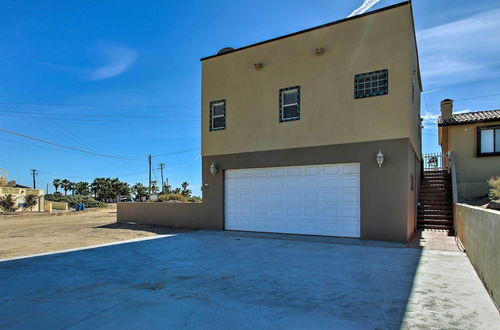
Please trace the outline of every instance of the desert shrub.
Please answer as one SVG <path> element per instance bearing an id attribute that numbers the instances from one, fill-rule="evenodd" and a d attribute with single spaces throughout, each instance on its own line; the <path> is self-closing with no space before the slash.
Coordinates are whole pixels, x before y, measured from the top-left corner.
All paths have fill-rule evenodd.
<path id="1" fill-rule="evenodd" d="M 33 207 L 37 205 L 39 198 L 37 195 L 29 194 L 27 196 L 26 194 L 24 201 L 25 199 L 25 207 L 31 210 L 33 209 Z"/>
<path id="2" fill-rule="evenodd" d="M 198 196 L 193 196 L 189 198 L 188 201 L 191 202 L 196 203 L 200 203 L 202 202 L 202 198 Z"/>
<path id="3" fill-rule="evenodd" d="M 8 194 L 4 196 L 0 196 L 0 209 L 7 212 L 14 212 L 17 208 L 15 199 L 12 194 Z"/>
<path id="4" fill-rule="evenodd" d="M 158 201 L 163 202 L 175 201 L 182 202 L 188 202 L 188 198 L 184 195 L 180 194 L 163 194 L 165 195 L 161 195 L 158 197 Z"/>
<path id="5" fill-rule="evenodd" d="M 64 202 L 68 203 L 70 207 L 74 207 L 74 205 L 83 203 L 86 207 L 90 208 L 97 207 L 105 207 L 106 205 L 105 203 L 98 201 L 91 197 L 78 195 L 65 196 L 61 194 L 48 194 L 44 196 L 47 201 L 60 202 Z"/>
<path id="6" fill-rule="evenodd" d="M 491 199 L 500 199 L 500 176 L 496 177 L 493 177 L 488 180 L 488 183 L 490 187 L 489 195 Z"/>

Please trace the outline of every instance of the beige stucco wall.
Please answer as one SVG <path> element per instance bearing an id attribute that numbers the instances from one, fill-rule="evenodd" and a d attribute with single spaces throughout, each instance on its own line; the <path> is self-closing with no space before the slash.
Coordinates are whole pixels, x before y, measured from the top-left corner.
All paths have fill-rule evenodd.
<path id="1" fill-rule="evenodd" d="M 500 260 L 499 256 L 500 246 L 500 241 L 498 234 L 500 231 L 500 212 L 471 206 L 464 204 L 454 204 L 455 226 L 459 238 L 466 250 L 468 257 L 492 298 L 500 310 Z"/>
<path id="2" fill-rule="evenodd" d="M 25 203 L 25 196 L 29 194 L 39 196 L 39 200 L 37 204 L 32 208 L 32 211 L 37 211 L 44 212 L 44 191 L 39 189 L 22 188 L 10 187 L 2 186 L 4 187 L 0 187 L 0 196 L 12 195 L 16 203 L 16 208 L 19 203 Z M 29 211 L 26 209 L 22 208 L 18 208 L 17 211 Z"/>
<path id="3" fill-rule="evenodd" d="M 418 178 L 412 192 L 410 181 L 412 175 L 418 176 L 418 169 L 415 155 L 408 139 L 400 139 L 325 146 L 287 149 L 223 155 L 207 156 L 202 157 L 203 177 L 203 203 L 118 203 L 118 222 L 131 222 L 179 227 L 223 230 L 225 218 L 224 209 L 224 172 L 229 169 L 234 169 L 322 164 L 359 163 L 361 168 L 360 181 L 361 186 L 360 203 L 360 219 L 361 239 L 408 242 L 414 233 L 416 216 L 416 196 L 418 196 Z M 386 159 L 380 168 L 374 159 L 379 149 L 383 150 Z M 208 168 L 213 162 L 218 168 L 216 175 L 211 175 Z"/>
<path id="4" fill-rule="evenodd" d="M 483 196 L 488 194 L 489 187 L 486 181 L 491 177 L 496 176 L 500 176 L 500 156 L 495 156 L 477 157 L 477 126 L 486 126 L 500 124 L 500 120 L 498 122 L 440 127 L 441 133 L 444 137 L 448 137 L 441 140 L 447 144 L 442 144 L 444 152 L 451 150 L 455 153 L 456 161 L 457 181 L 458 195 L 462 198 L 473 198 Z"/>
<path id="5" fill-rule="evenodd" d="M 405 138 L 409 138 L 414 149 L 419 155 L 420 143 L 418 136 L 420 92 L 416 96 L 416 104 L 412 104 L 411 97 L 413 71 L 418 69 L 410 5 L 403 5 L 392 9 L 255 46 L 221 56 L 205 59 L 202 63 L 202 152 L 203 156 L 303 147 Z M 354 100 L 354 74 L 389 69 L 389 94 Z M 297 85 L 301 86 L 301 120 L 279 123 L 279 89 Z M 227 109 L 227 128 L 221 131 L 209 132 L 209 102 L 225 98 Z M 255 62 L 263 62 L 263 69 L 258 71 L 253 68 Z M 324 48 L 324 55 L 314 55 L 314 48 Z"/>
<path id="6" fill-rule="evenodd" d="M 55 202 L 51 201 L 52 209 L 57 210 L 68 210 L 69 208 L 68 203 L 64 202 Z"/>

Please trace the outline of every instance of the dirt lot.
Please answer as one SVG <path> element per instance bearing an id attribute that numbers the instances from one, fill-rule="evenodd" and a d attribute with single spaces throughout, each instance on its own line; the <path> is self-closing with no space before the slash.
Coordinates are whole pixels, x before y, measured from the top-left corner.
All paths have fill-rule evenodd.
<path id="1" fill-rule="evenodd" d="M 0 215 L 0 259 L 16 257 L 33 254 L 50 252 L 118 241 L 167 234 L 173 231 L 165 227 L 138 225 L 120 224 L 116 223 L 116 205 L 111 205 L 106 208 L 100 209 L 90 209 L 84 212 L 57 215 L 53 216 L 43 215 Z"/>

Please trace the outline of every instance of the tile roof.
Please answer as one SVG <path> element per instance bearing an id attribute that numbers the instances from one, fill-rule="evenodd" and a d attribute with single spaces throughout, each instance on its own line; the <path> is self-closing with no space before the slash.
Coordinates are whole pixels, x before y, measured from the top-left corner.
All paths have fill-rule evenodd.
<path id="1" fill-rule="evenodd" d="M 462 125 L 463 124 L 480 123 L 485 122 L 500 121 L 500 110 L 490 110 L 488 111 L 482 111 L 463 113 L 454 115 L 450 118 L 446 119 L 439 117 L 438 122 L 438 126 Z"/>

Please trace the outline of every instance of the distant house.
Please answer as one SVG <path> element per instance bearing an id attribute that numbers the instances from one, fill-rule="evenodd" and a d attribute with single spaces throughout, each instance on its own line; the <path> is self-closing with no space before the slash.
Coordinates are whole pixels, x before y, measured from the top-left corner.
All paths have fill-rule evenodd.
<path id="1" fill-rule="evenodd" d="M 455 114 L 453 114 L 453 100 L 446 99 L 441 102 L 441 115 L 438 120 L 439 142 L 443 153 L 450 151 L 455 152 L 458 196 L 462 198 L 473 198 L 486 196 L 488 192 L 487 180 L 491 177 L 496 176 L 500 176 L 500 110 L 479 111 Z"/>
<path id="2" fill-rule="evenodd" d="M 7 195 L 12 195 L 16 203 L 17 211 L 28 211 L 23 207 L 24 205 L 26 195 L 34 195 L 38 197 L 37 205 L 33 207 L 32 211 L 44 211 L 44 191 L 39 189 L 30 189 L 29 187 L 17 184 L 15 180 L 8 181 L 7 171 L 0 169 L 0 197 Z"/>

